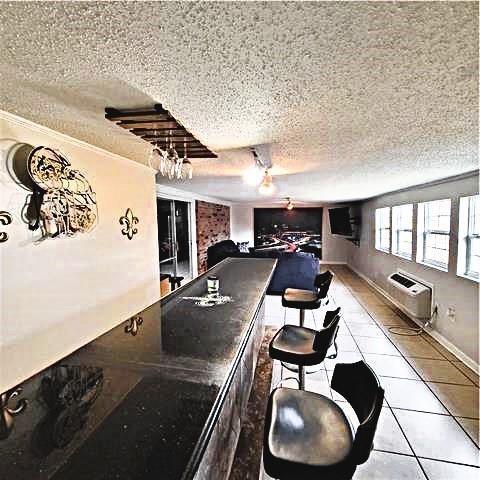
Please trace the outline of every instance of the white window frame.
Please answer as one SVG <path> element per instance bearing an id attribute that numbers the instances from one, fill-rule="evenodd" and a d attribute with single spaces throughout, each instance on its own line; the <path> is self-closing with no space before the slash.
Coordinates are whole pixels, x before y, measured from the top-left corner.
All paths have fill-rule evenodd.
<path id="1" fill-rule="evenodd" d="M 383 207 L 375 209 L 375 249 L 382 252 L 386 253 L 390 253 L 391 247 L 391 207 Z M 382 231 L 388 231 L 388 248 L 382 248 L 381 243 Z M 386 212 L 388 212 L 388 221 L 387 226 L 381 225 L 379 228 L 379 220 L 381 219 L 381 215 Z"/>
<path id="2" fill-rule="evenodd" d="M 407 203 L 409 204 L 404 204 L 393 206 L 391 214 L 392 222 L 392 242 L 391 248 L 393 256 L 394 255 L 408 260 L 412 260 L 413 252 L 413 203 Z M 410 223 L 409 228 L 401 227 L 403 228 L 398 228 L 398 217 L 397 212 L 399 213 L 405 210 L 407 207 L 410 211 Z M 410 236 L 410 243 L 411 247 L 409 252 L 400 251 L 400 232 L 408 232 Z"/>
<path id="3" fill-rule="evenodd" d="M 450 198 L 438 199 L 430 201 L 418 203 L 417 210 L 417 249 L 416 262 L 445 272 L 448 272 L 450 253 L 450 245 L 449 247 L 451 231 L 451 211 L 452 203 Z M 425 217 L 426 207 L 429 205 L 441 201 L 449 202 L 449 227 L 448 231 L 439 229 L 433 230 L 425 230 Z M 447 264 L 430 259 L 425 259 L 425 249 L 427 245 L 427 239 L 428 235 L 445 235 L 447 238 Z"/>
<path id="4" fill-rule="evenodd" d="M 458 240 L 457 263 L 457 275 L 474 281 L 479 282 L 479 272 L 469 271 L 471 242 L 473 238 L 480 238 L 480 234 L 473 234 L 471 231 L 471 211 L 473 199 L 476 199 L 477 203 L 477 208 L 480 208 L 480 194 L 460 198 L 459 207 L 459 223 Z"/>

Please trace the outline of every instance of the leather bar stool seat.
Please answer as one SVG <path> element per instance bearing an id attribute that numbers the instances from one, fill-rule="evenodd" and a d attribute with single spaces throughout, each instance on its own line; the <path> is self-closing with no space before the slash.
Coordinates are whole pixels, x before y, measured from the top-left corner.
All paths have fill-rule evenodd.
<path id="1" fill-rule="evenodd" d="M 320 307 L 322 299 L 314 292 L 307 290 L 295 289 L 291 288 L 287 288 L 284 292 L 282 299 L 282 304 L 284 307 L 300 309 L 316 309 Z"/>
<path id="2" fill-rule="evenodd" d="M 283 480 L 348 480 L 352 478 L 357 466 L 367 461 L 373 446 L 373 441 L 382 407 L 384 392 L 375 374 L 363 360 L 352 364 L 336 364 L 332 378 L 331 387 L 346 399 L 356 414 L 359 424 L 355 430 L 341 408 L 331 399 L 316 393 L 287 388 L 274 389 L 269 398 L 265 422 L 263 458 L 265 471 L 271 478 Z"/>
<path id="3" fill-rule="evenodd" d="M 309 478 L 322 479 L 331 471 L 340 469 L 345 478 L 350 478 L 356 468 L 349 460 L 352 451 L 354 438 L 353 429 L 342 409 L 332 400 L 316 393 L 287 388 L 280 388 L 273 391 L 270 397 L 267 414 L 267 423 L 269 427 L 265 434 L 266 447 L 264 457 L 266 471 L 274 478 L 286 478 L 305 479 Z M 292 476 L 286 476 L 291 470 Z"/>
<path id="4" fill-rule="evenodd" d="M 313 349 L 313 344 L 315 339 L 316 331 L 312 329 L 290 325 L 284 325 L 276 334 L 272 340 L 269 347 L 269 354 L 271 358 L 298 365 L 309 366 L 321 363 L 322 359 L 319 358 L 319 353 Z"/>
<path id="5" fill-rule="evenodd" d="M 341 308 L 339 307 L 335 310 L 326 312 L 324 322 L 324 328 L 318 331 L 309 328 L 292 325 L 285 325 L 279 329 L 269 344 L 269 356 L 274 359 L 301 367 L 306 366 L 318 365 L 322 363 L 326 357 L 329 349 L 334 343 L 336 348 L 336 338 L 339 328 L 340 314 Z M 304 378 L 300 378 L 300 389 L 304 388 Z M 328 357 L 335 358 L 336 352 Z"/>
<path id="6" fill-rule="evenodd" d="M 321 305 L 322 301 L 327 297 L 331 282 L 333 278 L 333 272 L 327 271 L 316 276 L 314 284 L 316 291 L 287 288 L 282 295 L 282 306 L 289 308 L 293 308 L 301 310 L 311 309 L 318 309 Z"/>

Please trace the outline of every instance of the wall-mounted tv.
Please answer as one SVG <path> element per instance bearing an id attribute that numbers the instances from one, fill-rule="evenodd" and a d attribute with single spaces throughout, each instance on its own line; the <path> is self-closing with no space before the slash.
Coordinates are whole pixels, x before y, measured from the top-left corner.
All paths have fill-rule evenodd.
<path id="1" fill-rule="evenodd" d="M 353 232 L 351 220 L 351 213 L 349 207 L 341 207 L 337 208 L 332 208 L 328 209 L 329 215 L 331 234 L 338 235 L 349 237 L 353 237 Z"/>

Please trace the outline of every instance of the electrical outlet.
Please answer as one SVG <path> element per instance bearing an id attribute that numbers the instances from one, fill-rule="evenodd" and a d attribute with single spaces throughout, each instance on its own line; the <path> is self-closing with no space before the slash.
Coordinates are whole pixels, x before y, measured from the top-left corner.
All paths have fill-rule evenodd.
<path id="1" fill-rule="evenodd" d="M 447 315 L 451 322 L 455 322 L 456 320 L 456 312 L 455 307 L 450 306 L 450 307 L 447 308 Z"/>

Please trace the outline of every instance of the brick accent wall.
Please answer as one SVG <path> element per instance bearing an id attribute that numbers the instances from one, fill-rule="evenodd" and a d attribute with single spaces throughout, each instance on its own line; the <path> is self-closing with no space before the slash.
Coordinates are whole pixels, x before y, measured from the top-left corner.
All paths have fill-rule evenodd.
<path id="1" fill-rule="evenodd" d="M 212 245 L 222 240 L 230 239 L 230 207 L 223 205 L 200 201 L 196 201 L 197 254 L 198 256 L 198 273 L 201 274 L 207 269 L 207 248 Z"/>

